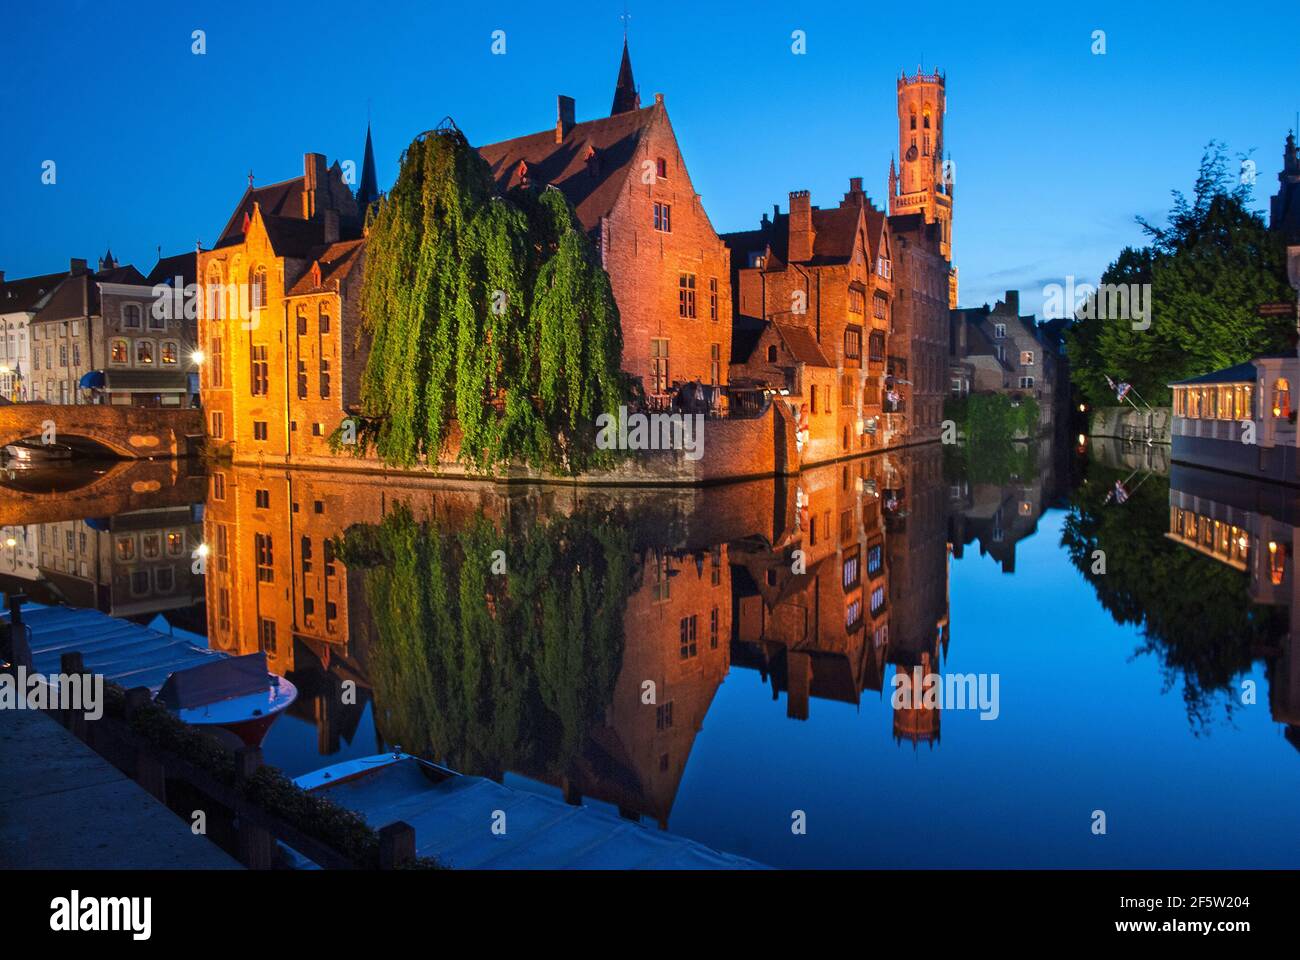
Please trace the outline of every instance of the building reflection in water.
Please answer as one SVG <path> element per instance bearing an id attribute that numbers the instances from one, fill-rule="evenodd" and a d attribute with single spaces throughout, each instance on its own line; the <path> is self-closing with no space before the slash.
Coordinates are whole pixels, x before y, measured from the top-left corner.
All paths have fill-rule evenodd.
<path id="1" fill-rule="evenodd" d="M 1252 655 L 1266 658 L 1270 709 L 1273 720 L 1286 726 L 1286 739 L 1300 750 L 1300 639 L 1297 635 L 1300 589 L 1294 569 L 1294 552 L 1300 527 L 1300 503 L 1294 491 L 1285 487 L 1175 464 L 1170 475 L 1168 538 L 1249 576 L 1247 595 L 1254 605 L 1285 608 L 1289 615 L 1287 632 L 1257 640 Z"/>

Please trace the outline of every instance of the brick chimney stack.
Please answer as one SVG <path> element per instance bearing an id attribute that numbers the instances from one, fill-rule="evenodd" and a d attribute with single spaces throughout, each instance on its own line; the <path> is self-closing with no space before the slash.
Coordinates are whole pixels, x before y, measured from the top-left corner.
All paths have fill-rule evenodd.
<path id="1" fill-rule="evenodd" d="M 560 94 L 557 98 L 557 121 L 555 131 L 555 140 L 557 144 L 562 143 L 575 125 L 575 100 L 571 97 Z"/>
<path id="2" fill-rule="evenodd" d="M 805 262 L 812 258 L 814 238 L 811 217 L 810 194 L 807 190 L 789 192 L 788 251 L 788 261 L 793 262 Z"/>
<path id="3" fill-rule="evenodd" d="M 315 219 L 318 210 L 329 206 L 328 181 L 325 155 L 307 152 L 304 156 L 304 183 L 302 197 L 302 217 L 308 220 Z"/>
<path id="4" fill-rule="evenodd" d="M 70 258 L 70 266 L 69 273 L 72 275 L 79 275 L 87 271 L 87 260 L 83 258 Z"/>
<path id="5" fill-rule="evenodd" d="M 1008 310 L 1012 317 L 1019 317 L 1019 292 L 1014 290 L 1007 290 L 1005 296 L 1005 301 Z"/>

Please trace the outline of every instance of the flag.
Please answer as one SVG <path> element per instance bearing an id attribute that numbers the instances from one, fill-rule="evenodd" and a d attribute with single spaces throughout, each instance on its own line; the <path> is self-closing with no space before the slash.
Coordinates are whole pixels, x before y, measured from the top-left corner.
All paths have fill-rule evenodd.
<path id="1" fill-rule="evenodd" d="M 1121 401 L 1124 400 L 1129 391 L 1132 389 L 1130 384 L 1126 382 L 1121 382 L 1115 386 L 1117 399 Z"/>

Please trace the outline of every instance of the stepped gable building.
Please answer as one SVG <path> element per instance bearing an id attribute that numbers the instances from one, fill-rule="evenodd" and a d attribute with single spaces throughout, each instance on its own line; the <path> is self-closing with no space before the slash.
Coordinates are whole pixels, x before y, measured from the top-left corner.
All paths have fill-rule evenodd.
<path id="1" fill-rule="evenodd" d="M 809 191 L 790 192 L 788 214 L 775 207 L 771 219 L 765 213 L 758 229 L 723 235 L 730 252 L 735 323 L 730 360 L 732 384 L 784 391 L 792 412 L 809 430 L 800 455 L 806 465 L 864 451 L 902 438 L 901 406 L 886 402 L 886 360 L 891 327 L 893 289 L 890 226 L 863 191 L 861 178 L 851 178 L 848 191 L 837 206 L 824 210 L 811 204 Z"/>
<path id="2" fill-rule="evenodd" d="M 261 187 L 249 184 L 212 250 L 198 252 L 196 268 L 200 288 L 199 343 L 204 355 L 201 382 L 210 438 L 244 462 L 329 455 L 327 438 L 359 400 L 359 385 L 367 354 L 365 343 L 358 344 L 360 263 L 363 256 L 362 217 L 357 200 L 345 184 L 338 161 L 327 167 L 323 154 L 306 153 L 302 176 Z"/>
<path id="3" fill-rule="evenodd" d="M 946 112 L 946 77 L 938 71 L 926 75 L 919 67 L 914 76 L 900 75 L 897 85 L 897 104 L 899 124 L 899 166 L 891 159 L 889 174 L 889 211 L 890 215 L 920 214 L 926 224 L 937 224 L 939 254 L 951 263 L 954 186 L 953 165 L 943 163 L 944 120 Z M 948 307 L 957 308 L 957 270 L 950 268 L 948 280 Z"/>
<path id="4" fill-rule="evenodd" d="M 693 186 L 661 94 L 656 94 L 652 105 L 641 107 L 625 42 L 611 115 L 578 124 L 573 98 L 559 96 L 555 126 L 539 132 L 479 148 L 502 192 L 523 183 L 558 187 L 575 208 L 578 219 L 594 241 L 610 281 L 623 324 L 623 368 L 641 380 L 648 395 L 664 397 L 675 384 L 698 380 L 704 384 L 726 385 L 732 320 L 732 303 L 727 250 L 712 225 Z"/>

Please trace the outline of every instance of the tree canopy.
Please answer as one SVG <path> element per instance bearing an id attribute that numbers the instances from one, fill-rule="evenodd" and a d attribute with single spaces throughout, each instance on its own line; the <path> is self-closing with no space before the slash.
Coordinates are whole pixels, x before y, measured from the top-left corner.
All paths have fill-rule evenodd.
<path id="1" fill-rule="evenodd" d="M 1270 233 L 1262 216 L 1249 208 L 1251 187 L 1232 178 L 1222 145 L 1212 141 L 1204 152 L 1191 199 L 1176 189 L 1167 225 L 1161 227 L 1137 218 L 1151 242 L 1140 248 L 1125 247 L 1102 275 L 1102 284 L 1151 284 L 1151 325 L 1137 330 L 1129 319 L 1101 319 L 1095 309 L 1075 321 L 1065 335 L 1073 382 L 1085 400 L 1095 406 L 1114 405 L 1117 400 L 1105 377 L 1131 383 L 1150 404 L 1169 403 L 1169 383 L 1291 348 L 1294 338 L 1294 322 L 1287 318 L 1261 318 L 1257 311 L 1260 304 L 1294 299 L 1286 280 L 1284 248 L 1280 236 Z"/>
<path id="2" fill-rule="evenodd" d="M 615 413 L 628 394 L 628 381 L 621 371 L 622 337 L 619 315 L 606 274 L 565 196 L 555 188 L 514 187 L 505 197 L 497 193 L 489 166 L 450 123 L 417 137 L 403 153 L 398 178 L 369 223 L 360 302 L 371 353 L 361 381 L 362 415 L 354 452 L 361 455 L 372 446 L 383 460 L 402 467 L 440 459 L 458 426 L 460 461 L 483 473 L 513 461 L 548 470 L 576 471 L 606 462 L 613 454 L 596 449 L 594 421 L 600 413 Z"/>

